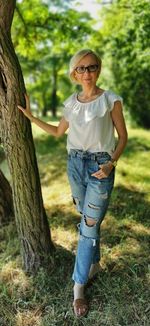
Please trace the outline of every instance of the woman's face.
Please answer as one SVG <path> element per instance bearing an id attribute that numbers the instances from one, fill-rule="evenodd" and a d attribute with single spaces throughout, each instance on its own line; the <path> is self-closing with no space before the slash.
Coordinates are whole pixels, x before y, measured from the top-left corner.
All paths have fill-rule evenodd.
<path id="1" fill-rule="evenodd" d="M 79 84 L 82 86 L 92 86 L 96 85 L 96 82 L 99 76 L 100 70 L 96 59 L 94 55 L 90 54 L 89 54 L 79 61 L 77 66 L 74 72 L 74 76 L 78 84 Z M 84 72 L 84 67 L 88 67 Z"/>

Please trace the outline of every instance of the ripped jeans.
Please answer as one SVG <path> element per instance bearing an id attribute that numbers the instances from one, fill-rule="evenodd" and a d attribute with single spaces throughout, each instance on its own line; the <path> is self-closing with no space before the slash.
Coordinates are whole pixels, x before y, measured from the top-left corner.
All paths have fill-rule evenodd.
<path id="1" fill-rule="evenodd" d="M 111 193 L 114 183 L 114 168 L 107 178 L 99 179 L 90 175 L 100 169 L 99 165 L 105 163 L 110 160 L 110 155 L 106 152 L 99 152 L 93 153 L 85 151 L 71 149 L 68 155 L 68 162 L 67 171 L 72 193 L 73 201 L 76 205 L 77 210 L 82 214 L 81 222 L 78 226 L 79 230 L 79 236 L 78 245 L 74 269 L 73 275 L 72 277 L 74 281 L 80 284 L 86 284 L 88 280 L 88 276 L 91 265 L 100 261 L 100 225 L 106 213 L 108 206 Z M 87 218 L 93 219 L 95 223 L 94 225 L 87 225 Z"/>

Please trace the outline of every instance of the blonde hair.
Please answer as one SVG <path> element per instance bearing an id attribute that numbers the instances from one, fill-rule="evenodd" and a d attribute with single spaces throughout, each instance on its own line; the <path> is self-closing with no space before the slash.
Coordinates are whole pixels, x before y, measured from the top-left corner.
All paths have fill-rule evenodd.
<path id="1" fill-rule="evenodd" d="M 75 69 L 77 66 L 80 60 L 84 58 L 85 56 L 89 54 L 93 55 L 96 59 L 98 66 L 99 64 L 98 77 L 101 69 L 101 64 L 102 62 L 100 57 L 93 51 L 89 49 L 83 49 L 75 53 L 73 57 L 71 58 L 69 66 L 69 75 L 72 82 L 77 83 L 76 79 L 74 75 Z"/>

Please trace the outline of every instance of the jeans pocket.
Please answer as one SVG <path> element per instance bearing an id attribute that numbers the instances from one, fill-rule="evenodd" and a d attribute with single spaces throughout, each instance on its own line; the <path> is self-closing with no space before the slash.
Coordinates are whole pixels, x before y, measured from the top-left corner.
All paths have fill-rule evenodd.
<path id="1" fill-rule="evenodd" d="M 98 166 L 103 164 L 108 163 L 109 160 L 110 162 L 111 156 L 107 153 L 105 154 L 101 157 L 98 157 L 96 161 L 98 165 Z"/>

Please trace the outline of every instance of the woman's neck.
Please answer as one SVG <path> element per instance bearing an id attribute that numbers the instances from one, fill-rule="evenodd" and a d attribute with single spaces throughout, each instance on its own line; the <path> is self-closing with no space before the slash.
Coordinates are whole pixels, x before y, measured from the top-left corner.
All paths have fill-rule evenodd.
<path id="1" fill-rule="evenodd" d="M 98 94 L 102 94 L 100 93 L 104 91 L 103 90 L 96 86 L 92 87 L 82 87 L 82 90 L 80 94 L 79 93 L 79 97 L 86 100 L 87 99 L 92 99 L 92 98 L 97 96 Z"/>

